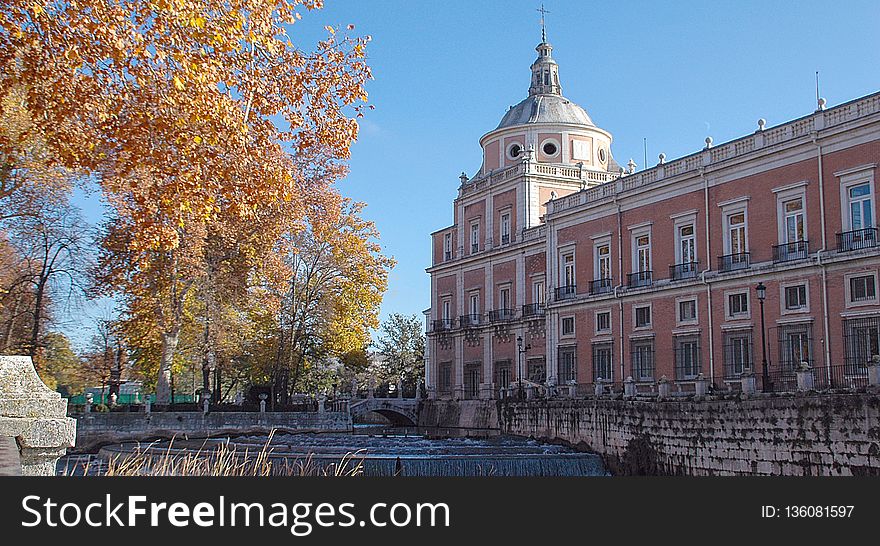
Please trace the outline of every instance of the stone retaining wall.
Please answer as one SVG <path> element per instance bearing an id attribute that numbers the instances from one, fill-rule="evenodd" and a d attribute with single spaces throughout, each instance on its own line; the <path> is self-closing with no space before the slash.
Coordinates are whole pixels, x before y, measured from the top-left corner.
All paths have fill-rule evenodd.
<path id="1" fill-rule="evenodd" d="M 846 394 L 801 395 L 703 400 L 663 400 L 641 401 L 601 398 L 573 400 L 558 399 L 503 403 L 498 414 L 501 432 L 564 443 L 602 455 L 608 468 L 617 475 L 880 475 L 880 395 L 869 393 Z"/>
<path id="2" fill-rule="evenodd" d="M 195 438 L 266 433 L 273 429 L 285 432 L 348 432 L 352 430 L 351 418 L 347 412 L 215 412 L 206 414 L 199 412 L 167 412 L 139 413 L 112 412 L 108 413 L 91 413 L 77 417 L 76 451 L 92 451 L 102 445 L 127 441 L 143 441 L 162 438 L 191 437 Z"/>

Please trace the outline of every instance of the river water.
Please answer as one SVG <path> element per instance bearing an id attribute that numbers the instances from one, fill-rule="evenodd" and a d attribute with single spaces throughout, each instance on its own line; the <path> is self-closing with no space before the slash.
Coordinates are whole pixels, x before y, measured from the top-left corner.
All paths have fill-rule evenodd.
<path id="1" fill-rule="evenodd" d="M 347 458 L 350 465 L 359 463 L 365 476 L 590 476 L 607 475 L 600 457 L 594 454 L 581 453 L 569 448 L 517 437 L 499 436 L 484 439 L 464 438 L 433 439 L 392 429 L 380 432 L 362 429 L 350 434 L 274 434 L 269 444 L 267 435 L 246 436 L 224 439 L 198 440 L 176 440 L 170 445 L 164 441 L 152 443 L 146 450 L 154 454 L 168 453 L 170 448 L 176 453 L 205 453 L 223 443 L 234 448 L 237 453 L 257 454 L 266 449 L 274 463 L 280 462 L 309 460 L 313 465 L 336 465 Z M 76 467 L 88 462 L 90 474 L 100 474 L 105 467 L 106 458 L 122 456 L 135 450 L 145 451 L 145 444 L 123 444 L 104 447 L 97 456 L 70 456 L 59 461 L 59 474 L 80 474 Z"/>

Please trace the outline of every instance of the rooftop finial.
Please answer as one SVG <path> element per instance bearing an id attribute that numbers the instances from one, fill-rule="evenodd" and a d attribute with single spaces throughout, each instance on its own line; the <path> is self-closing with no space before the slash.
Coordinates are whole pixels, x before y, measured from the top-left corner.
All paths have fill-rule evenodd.
<path id="1" fill-rule="evenodd" d="M 541 21 L 542 39 L 542 43 L 546 43 L 545 15 L 551 12 L 545 10 L 543 3 L 542 2 L 541 7 L 542 8 L 535 10 L 541 13 Z"/>

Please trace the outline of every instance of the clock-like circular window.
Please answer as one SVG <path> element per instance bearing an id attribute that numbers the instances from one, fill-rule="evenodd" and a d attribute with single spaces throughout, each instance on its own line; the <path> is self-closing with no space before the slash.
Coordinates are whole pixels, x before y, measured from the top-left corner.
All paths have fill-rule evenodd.
<path id="1" fill-rule="evenodd" d="M 515 159 L 519 158 L 522 154 L 522 147 L 516 143 L 509 146 L 508 151 L 508 157 L 511 159 Z"/>
<path id="2" fill-rule="evenodd" d="M 542 150 L 545 155 L 550 156 L 555 156 L 558 152 L 558 147 L 556 143 L 551 141 L 546 141 L 542 146 Z"/>
<path id="3" fill-rule="evenodd" d="M 604 148 L 599 148 L 598 153 L 598 155 L 600 162 L 605 163 L 606 161 L 606 152 Z"/>

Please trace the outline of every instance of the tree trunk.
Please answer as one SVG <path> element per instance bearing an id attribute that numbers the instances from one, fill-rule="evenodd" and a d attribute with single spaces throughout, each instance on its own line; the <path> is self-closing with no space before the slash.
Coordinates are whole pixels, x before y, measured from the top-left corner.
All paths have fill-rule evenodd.
<path id="1" fill-rule="evenodd" d="M 28 356 L 34 357 L 36 354 L 40 333 L 40 329 L 43 317 L 42 308 L 45 291 L 46 282 L 42 276 L 37 285 L 35 296 L 33 319 L 31 329 L 30 344 Z"/>
<path id="2" fill-rule="evenodd" d="M 156 393 L 157 400 L 156 401 L 157 405 L 166 405 L 170 403 L 171 399 L 170 387 L 171 377 L 171 369 L 174 355 L 179 339 L 180 329 L 176 328 L 170 332 L 162 332 L 161 359 L 158 374 Z"/>

